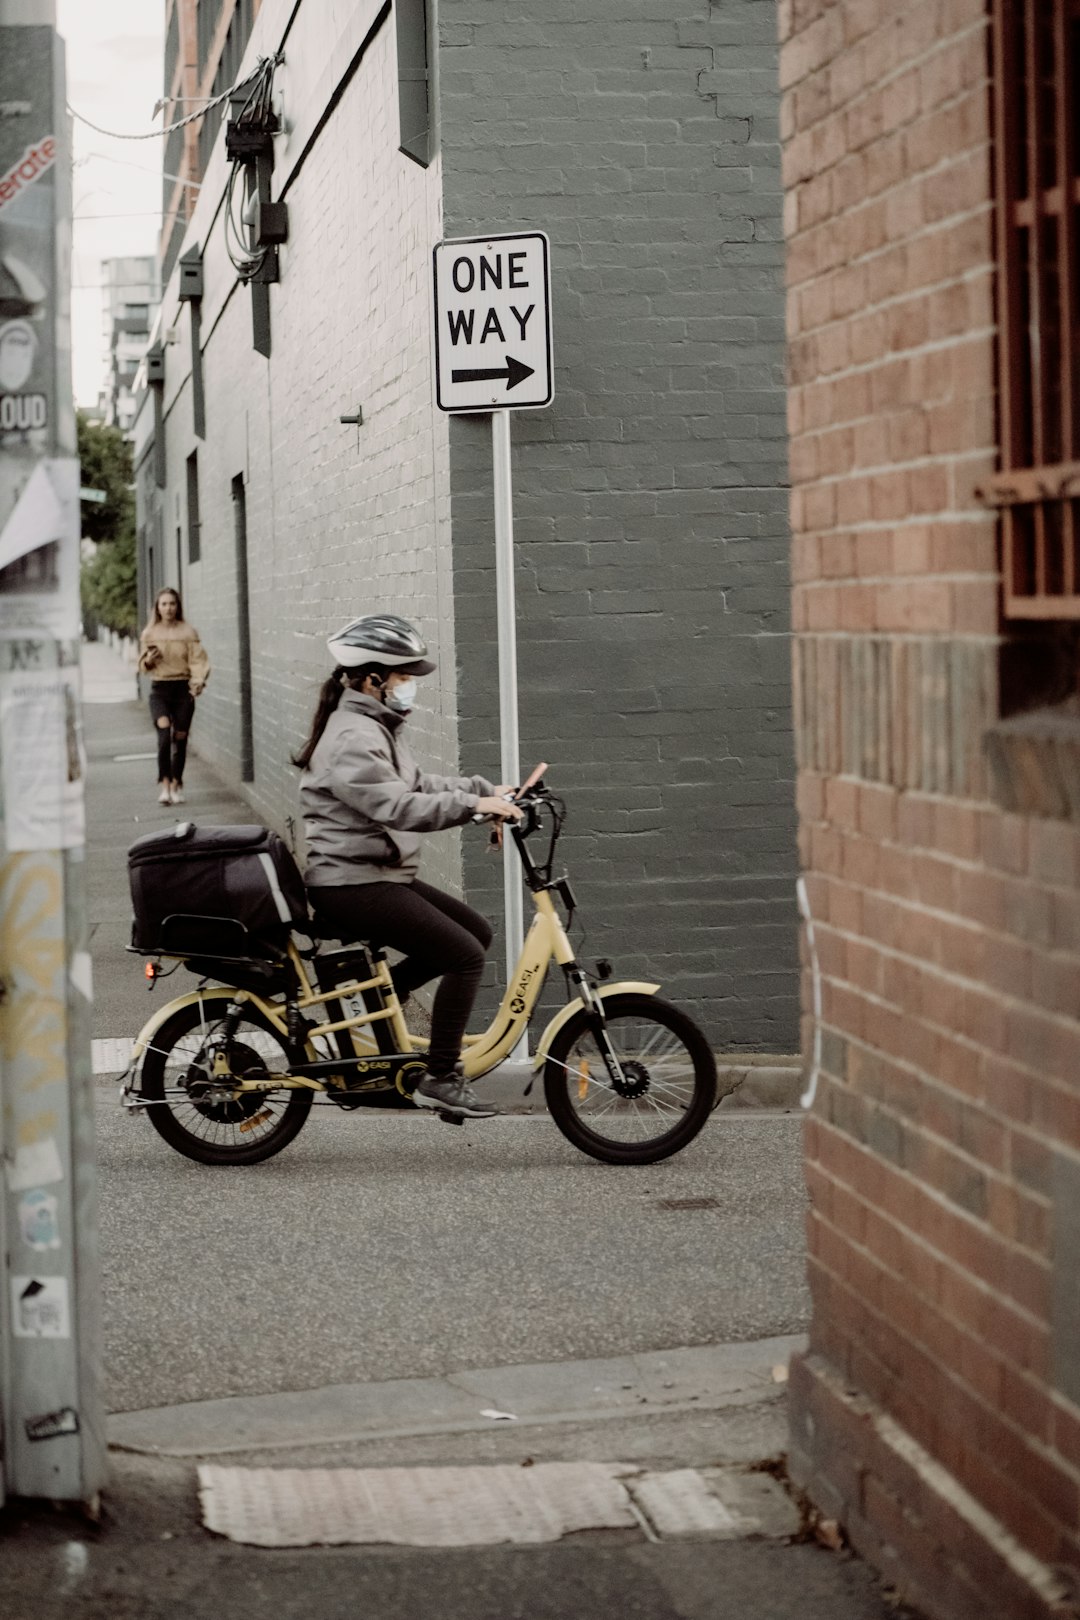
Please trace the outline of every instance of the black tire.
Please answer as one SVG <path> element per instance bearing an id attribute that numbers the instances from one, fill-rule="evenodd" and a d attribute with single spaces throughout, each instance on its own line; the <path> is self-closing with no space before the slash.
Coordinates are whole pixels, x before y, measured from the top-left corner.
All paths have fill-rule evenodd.
<path id="1" fill-rule="evenodd" d="M 307 1090 L 284 1090 L 277 1093 L 245 1094 L 233 1101 L 210 1101 L 191 1098 L 166 1100 L 166 1090 L 186 1085 L 193 1078 L 190 1071 L 216 1037 L 229 1005 L 227 997 L 213 996 L 180 1008 L 157 1030 L 144 1057 L 141 1078 L 141 1093 L 151 1104 L 146 1111 L 155 1129 L 171 1147 L 192 1160 L 211 1165 L 247 1165 L 261 1162 L 281 1151 L 297 1136 L 309 1115 L 313 1095 Z M 247 1005 L 227 1053 L 232 1068 L 248 1077 L 289 1068 L 283 1038 L 256 1008 Z M 267 1056 L 272 1056 L 273 1070 L 267 1070 Z"/>
<path id="2" fill-rule="evenodd" d="M 690 1017 L 671 1004 L 649 995 L 628 993 L 606 997 L 604 1003 L 609 1038 L 635 1094 L 618 1097 L 608 1078 L 587 1011 L 580 1011 L 555 1035 L 545 1063 L 544 1080 L 546 1104 L 559 1130 L 580 1150 L 605 1163 L 649 1165 L 680 1151 L 699 1134 L 709 1117 L 716 1099 L 717 1077 L 715 1059 L 703 1033 Z M 660 1061 L 666 1066 L 662 1080 L 658 1072 Z M 658 1127 L 655 1135 L 646 1135 L 650 1125 Z"/>

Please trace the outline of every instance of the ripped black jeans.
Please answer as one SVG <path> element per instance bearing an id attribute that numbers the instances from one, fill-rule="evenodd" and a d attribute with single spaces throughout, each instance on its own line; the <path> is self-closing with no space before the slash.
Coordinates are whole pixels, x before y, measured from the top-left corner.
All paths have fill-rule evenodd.
<path id="1" fill-rule="evenodd" d="M 187 750 L 187 740 L 195 708 L 195 701 L 185 680 L 153 681 L 149 699 L 150 714 L 157 730 L 158 748 L 158 781 L 182 784 Z"/>
<path id="2" fill-rule="evenodd" d="M 441 981 L 433 1001 L 428 1067 L 433 1074 L 450 1073 L 460 1056 L 462 1040 L 474 1002 L 493 932 L 487 919 L 459 900 L 417 879 L 410 884 L 383 881 L 366 884 L 308 888 L 317 926 L 324 935 L 348 942 L 368 940 L 404 953 L 406 958 L 391 969 L 396 989 L 400 997 L 441 974 Z"/>

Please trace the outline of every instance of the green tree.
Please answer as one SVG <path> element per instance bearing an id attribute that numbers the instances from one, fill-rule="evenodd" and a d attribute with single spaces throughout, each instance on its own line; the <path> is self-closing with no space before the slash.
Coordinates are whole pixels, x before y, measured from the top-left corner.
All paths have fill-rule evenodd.
<path id="1" fill-rule="evenodd" d="M 82 487 L 104 493 L 104 502 L 81 502 L 82 536 L 97 543 L 95 553 L 82 564 L 81 588 L 84 619 L 130 635 L 137 623 L 137 569 L 135 535 L 135 504 L 131 445 L 116 428 L 92 422 L 81 412 L 77 413 L 78 449 Z"/>

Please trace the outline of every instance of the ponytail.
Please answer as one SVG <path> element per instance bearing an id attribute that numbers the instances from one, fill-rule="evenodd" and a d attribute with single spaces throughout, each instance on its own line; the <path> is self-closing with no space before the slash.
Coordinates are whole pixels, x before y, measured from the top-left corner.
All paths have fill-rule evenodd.
<path id="1" fill-rule="evenodd" d="M 331 714 L 337 709 L 343 690 L 342 679 L 346 672 L 343 666 L 338 666 L 321 686 L 309 736 L 301 750 L 292 757 L 293 765 L 306 770 Z"/>

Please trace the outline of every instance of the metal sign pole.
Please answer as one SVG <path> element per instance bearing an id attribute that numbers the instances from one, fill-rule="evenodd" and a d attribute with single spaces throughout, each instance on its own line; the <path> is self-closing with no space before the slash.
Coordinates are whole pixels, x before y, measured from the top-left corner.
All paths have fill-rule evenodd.
<path id="1" fill-rule="evenodd" d="M 502 780 L 511 785 L 521 781 L 520 762 L 514 570 L 510 410 L 492 411 L 492 433 L 500 708 L 500 764 Z M 524 937 L 524 919 L 522 881 L 517 855 L 510 839 L 503 840 L 506 967 L 508 982 L 520 954 Z M 527 1056 L 527 1041 L 524 1037 L 515 1053 Z"/>

